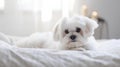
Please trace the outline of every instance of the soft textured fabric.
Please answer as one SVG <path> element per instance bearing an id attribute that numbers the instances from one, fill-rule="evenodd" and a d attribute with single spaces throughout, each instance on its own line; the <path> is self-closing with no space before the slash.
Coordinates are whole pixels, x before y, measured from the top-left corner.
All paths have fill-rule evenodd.
<path id="1" fill-rule="evenodd" d="M 120 67 L 120 52 L 119 54 L 120 49 L 119 44 L 120 46 L 120 40 L 110 40 L 108 41 L 107 41 L 99 43 L 100 44 L 102 44 L 98 47 L 103 49 L 99 49 L 95 51 L 81 51 L 65 50 L 53 50 L 47 49 L 31 48 L 19 48 L 12 46 L 9 44 L 2 41 L 0 41 L 0 67 Z M 109 49 L 106 45 L 110 44 L 109 48 L 111 46 L 110 51 Z M 113 48 L 114 50 L 111 49 Z M 105 49 L 107 48 L 107 50 Z"/>

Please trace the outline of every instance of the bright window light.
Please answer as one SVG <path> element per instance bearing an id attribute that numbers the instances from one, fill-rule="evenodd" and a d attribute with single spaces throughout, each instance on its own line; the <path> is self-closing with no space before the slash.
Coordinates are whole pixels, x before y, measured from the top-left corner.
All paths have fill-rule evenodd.
<path id="1" fill-rule="evenodd" d="M 45 9 L 41 11 L 41 20 L 44 22 L 51 21 L 52 17 L 52 11 L 48 9 Z"/>
<path id="2" fill-rule="evenodd" d="M 18 9 L 26 11 L 32 11 L 34 8 L 34 2 L 36 1 L 32 0 L 17 0 L 18 8 Z"/>
<path id="3" fill-rule="evenodd" d="M 52 18 L 52 11 L 55 10 L 60 10 L 61 8 L 61 0 L 42 0 L 41 10 L 42 16 L 41 17 L 42 21 L 46 22 L 51 20 Z"/>
<path id="4" fill-rule="evenodd" d="M 0 10 L 4 10 L 4 0 L 0 0 Z"/>
<path id="5" fill-rule="evenodd" d="M 74 1 L 76 0 L 18 0 L 18 5 L 20 10 L 22 10 L 33 11 L 36 16 L 38 12 L 41 11 L 41 17 L 42 21 L 50 21 L 52 18 L 52 11 L 58 10 L 56 11 L 62 11 L 64 17 L 65 16 L 69 16 L 69 11 L 73 10 L 74 5 Z"/>

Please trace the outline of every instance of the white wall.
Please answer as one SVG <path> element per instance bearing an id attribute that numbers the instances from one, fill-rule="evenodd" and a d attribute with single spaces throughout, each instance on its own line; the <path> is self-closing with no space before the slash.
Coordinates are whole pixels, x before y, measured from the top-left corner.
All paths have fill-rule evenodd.
<path id="1" fill-rule="evenodd" d="M 29 12 L 26 12 L 22 13 L 14 9 L 18 8 L 15 5 L 17 0 L 6 0 L 5 5 L 6 3 L 5 10 L 6 11 L 0 11 L 0 31 L 10 35 L 14 35 L 25 36 L 30 34 L 34 32 L 35 32 L 35 27 L 34 23 L 35 21 L 33 13 Z M 85 3 L 88 4 L 89 11 L 95 10 L 99 11 L 100 16 L 106 19 L 104 20 L 107 20 L 108 24 L 109 24 L 110 38 L 120 38 L 120 25 L 119 27 L 120 23 L 120 16 L 119 11 L 120 13 L 120 8 L 119 6 L 120 0 L 84 0 L 88 2 Z M 81 5 L 83 4 L 82 0 L 76 0 L 76 3 L 75 8 L 73 12 L 75 12 L 72 14 L 80 14 Z M 53 12 L 53 17 L 55 17 L 51 22 L 51 27 L 61 16 L 61 12 Z M 48 28 L 42 25 L 41 27 L 41 25 L 42 21 L 41 23 L 40 16 L 42 14 L 38 13 L 38 22 L 41 24 L 38 24 L 38 26 L 39 30 L 37 31 L 44 31 L 43 28 L 46 28 L 45 31 L 48 31 L 49 27 Z M 106 38 L 106 34 L 104 34 L 103 38 Z"/>

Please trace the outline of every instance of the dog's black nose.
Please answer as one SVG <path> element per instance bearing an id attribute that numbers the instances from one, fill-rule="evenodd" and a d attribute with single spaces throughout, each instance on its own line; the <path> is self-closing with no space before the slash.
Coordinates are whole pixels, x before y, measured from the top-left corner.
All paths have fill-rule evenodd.
<path id="1" fill-rule="evenodd" d="M 73 41 L 74 39 L 75 41 L 76 37 L 75 35 L 71 35 L 70 37 Z"/>

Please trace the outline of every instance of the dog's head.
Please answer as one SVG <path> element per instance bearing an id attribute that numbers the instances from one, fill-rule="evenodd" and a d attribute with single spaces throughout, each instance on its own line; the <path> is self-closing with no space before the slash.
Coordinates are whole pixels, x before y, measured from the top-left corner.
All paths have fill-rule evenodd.
<path id="1" fill-rule="evenodd" d="M 66 46 L 68 47 L 68 45 L 71 46 L 71 45 L 74 46 L 75 44 L 79 44 L 85 41 L 85 39 L 86 39 L 94 34 L 94 31 L 98 26 L 97 22 L 87 17 L 81 16 L 73 16 L 75 17 L 68 18 L 64 18 L 59 21 L 55 26 L 54 29 L 54 39 L 58 41 L 62 42 L 62 44 L 67 44 Z"/>

